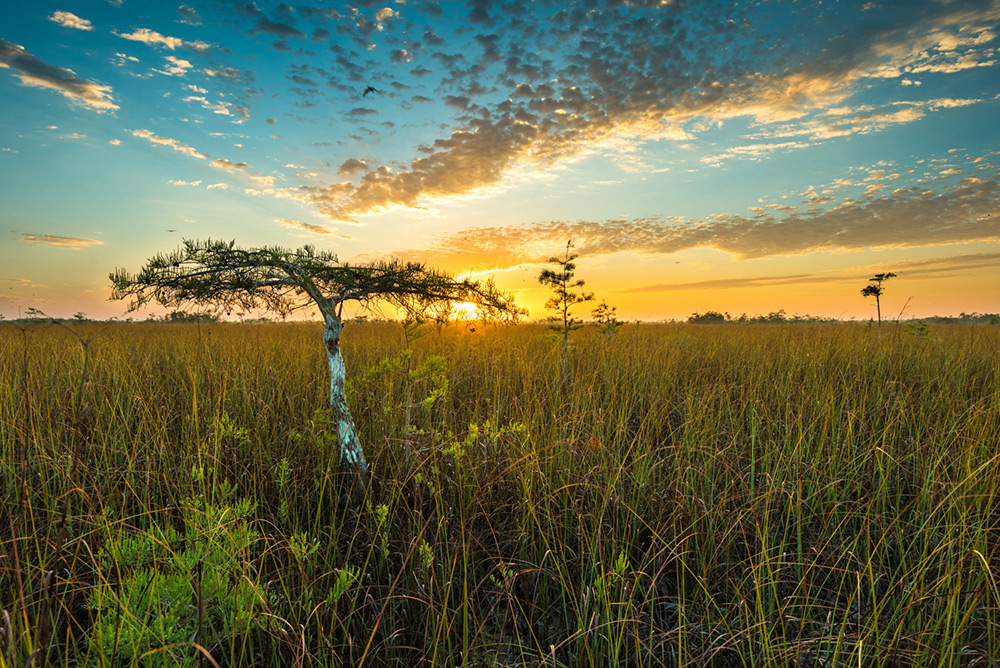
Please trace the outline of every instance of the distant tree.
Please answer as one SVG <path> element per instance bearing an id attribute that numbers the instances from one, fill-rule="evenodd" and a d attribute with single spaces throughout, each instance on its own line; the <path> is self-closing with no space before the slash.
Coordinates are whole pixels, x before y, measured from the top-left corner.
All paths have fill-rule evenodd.
<path id="1" fill-rule="evenodd" d="M 599 327 L 602 332 L 609 338 L 624 324 L 616 319 L 616 307 L 612 307 L 607 304 L 605 299 L 592 311 L 592 318 Z"/>
<path id="2" fill-rule="evenodd" d="M 87 316 L 85 312 L 80 311 L 76 313 L 75 313 L 73 317 L 73 319 L 79 322 L 83 322 L 87 320 Z"/>
<path id="3" fill-rule="evenodd" d="M 699 313 L 693 313 L 688 319 L 688 323 L 695 324 L 723 324 L 730 320 L 730 316 L 729 313 L 722 313 L 714 311 L 707 311 L 703 314 Z"/>
<path id="4" fill-rule="evenodd" d="M 358 474 L 364 484 L 367 462 L 349 409 L 345 392 L 346 370 L 340 347 L 344 303 L 354 302 L 366 307 L 378 302 L 393 305 L 409 315 L 443 317 L 455 302 L 473 303 L 482 318 L 516 320 L 520 312 L 508 295 L 497 290 L 492 283 L 459 280 L 418 263 L 403 263 L 397 260 L 377 261 L 354 265 L 339 262 L 335 254 L 306 246 L 294 251 L 279 247 L 239 248 L 234 242 L 185 240 L 180 250 L 155 256 L 135 275 L 120 268 L 111 274 L 113 299 L 130 299 L 130 312 L 152 301 L 171 308 L 195 303 L 229 311 L 235 308 L 269 310 L 283 315 L 315 305 L 325 321 L 324 340 L 330 371 L 329 407 L 338 429 L 341 470 Z"/>
<path id="5" fill-rule="evenodd" d="M 211 323 L 219 322 L 219 315 L 215 313 L 198 312 L 196 313 L 189 313 L 183 310 L 175 310 L 170 312 L 164 317 L 164 321 L 171 323 L 200 323 L 204 322 Z"/>
<path id="6" fill-rule="evenodd" d="M 554 294 L 545 304 L 545 308 L 556 313 L 547 319 L 554 323 L 549 327 L 561 335 L 562 341 L 562 375 L 564 383 L 569 380 L 569 346 L 568 339 L 570 332 L 583 326 L 582 321 L 570 314 L 571 308 L 576 304 L 593 300 L 593 293 L 577 293 L 572 290 L 586 285 L 583 280 L 573 280 L 576 266 L 573 261 L 579 256 L 570 250 L 573 244 L 571 240 L 567 242 L 564 258 L 551 257 L 548 262 L 557 266 L 556 270 L 545 268 L 538 277 L 540 284 L 550 286 Z"/>
<path id="7" fill-rule="evenodd" d="M 869 279 L 869 283 L 861 290 L 861 294 L 865 297 L 874 296 L 876 301 L 878 324 L 878 334 L 881 338 L 881 325 L 880 302 L 880 298 L 884 292 L 883 282 L 891 278 L 896 277 L 895 273 L 890 272 L 886 273 L 879 273 Z"/>

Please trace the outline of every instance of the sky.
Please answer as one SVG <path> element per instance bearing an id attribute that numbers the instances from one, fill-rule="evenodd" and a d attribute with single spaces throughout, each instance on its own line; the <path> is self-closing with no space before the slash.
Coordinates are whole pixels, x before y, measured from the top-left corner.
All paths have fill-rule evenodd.
<path id="1" fill-rule="evenodd" d="M 492 279 L 539 319 L 549 292 L 536 277 L 572 240 L 580 280 L 624 320 L 682 319 L 694 312 L 767 313 L 773 311 L 868 320 L 875 309 L 859 292 L 874 273 L 895 272 L 882 297 L 883 314 L 902 318 L 1000 310 L 1000 0 L 805 1 L 613 0 L 516 2 L 400 0 L 299 4 L 242 1 L 43 0 L 0 3 L 0 313 L 12 319 L 32 307 L 54 316 L 123 317 L 126 304 L 111 301 L 108 274 L 119 266 L 135 271 L 150 257 L 190 239 L 234 239 L 242 246 L 313 244 L 350 263 L 395 256 L 477 279 Z M 575 314 L 587 319 L 592 304 L 582 304 Z"/>

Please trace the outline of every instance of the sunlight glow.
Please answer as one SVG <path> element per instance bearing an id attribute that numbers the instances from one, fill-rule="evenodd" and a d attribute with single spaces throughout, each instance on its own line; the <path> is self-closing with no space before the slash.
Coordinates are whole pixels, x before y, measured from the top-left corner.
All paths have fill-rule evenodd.
<path id="1" fill-rule="evenodd" d="M 470 321 L 478 319 L 480 316 L 477 306 L 475 304 L 468 302 L 461 302 L 453 305 L 451 316 L 454 320 L 461 321 Z"/>

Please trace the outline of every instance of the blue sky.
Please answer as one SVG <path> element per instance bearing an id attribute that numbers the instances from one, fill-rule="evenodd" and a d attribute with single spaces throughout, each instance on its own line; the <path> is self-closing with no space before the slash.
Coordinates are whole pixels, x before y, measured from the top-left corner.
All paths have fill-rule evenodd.
<path id="1" fill-rule="evenodd" d="M 234 238 L 244 245 L 313 243 L 351 261 L 396 254 L 463 274 L 490 275 L 540 318 L 546 294 L 535 278 L 546 260 L 574 239 L 580 276 L 624 318 L 683 318 L 694 310 L 786 311 L 866 319 L 874 309 L 858 295 L 868 276 L 886 270 L 900 275 L 887 287 L 888 306 L 914 316 L 1000 309 L 1000 222 L 998 201 L 1000 1 L 831 2 L 394 2 L 292 4 L 221 1 L 176 3 L 94 0 L 87 2 L 6 3 L 0 10 L 0 314 L 11 318 L 30 306 L 54 315 L 121 316 L 124 305 L 108 302 L 108 272 L 119 266 L 137 269 L 145 259 L 188 238 Z"/>

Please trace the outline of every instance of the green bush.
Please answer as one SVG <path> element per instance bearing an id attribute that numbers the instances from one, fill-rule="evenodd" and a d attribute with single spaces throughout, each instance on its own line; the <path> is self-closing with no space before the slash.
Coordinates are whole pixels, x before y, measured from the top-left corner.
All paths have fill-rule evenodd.
<path id="1" fill-rule="evenodd" d="M 90 639 L 96 665 L 110 665 L 115 657 L 146 666 L 194 666 L 198 660 L 197 641 L 208 651 L 259 625 L 263 597 L 248 576 L 251 546 L 261 537 L 252 523 L 256 504 L 248 499 L 232 500 L 235 489 L 225 482 L 217 492 L 223 502 L 218 505 L 208 502 L 204 494 L 184 500 L 181 510 L 183 533 L 170 525 L 154 525 L 144 532 L 127 532 L 104 518 L 104 545 L 100 557 L 103 577 L 89 596 L 89 607 L 97 613 Z"/>

